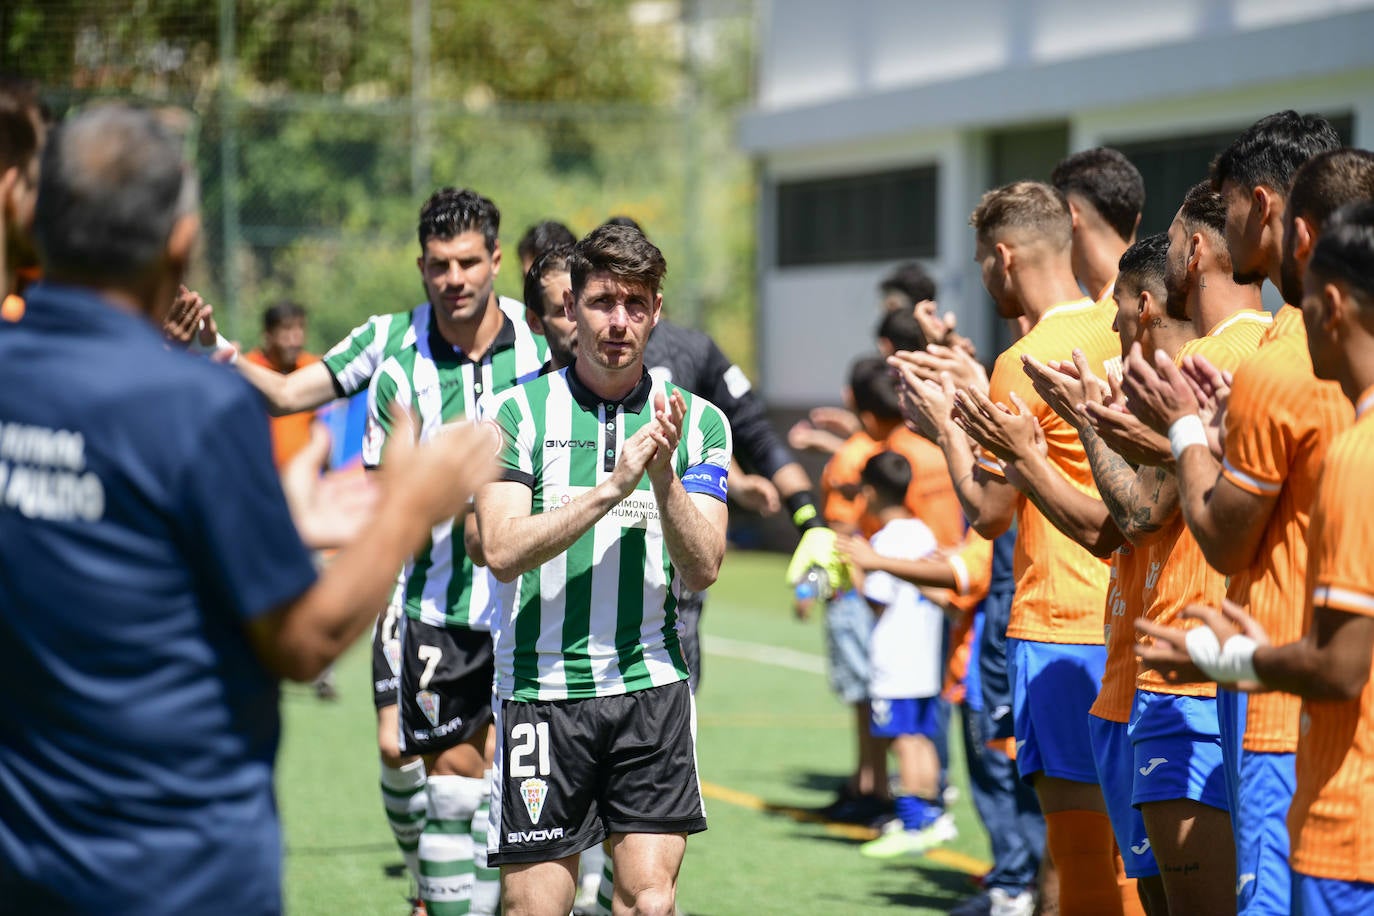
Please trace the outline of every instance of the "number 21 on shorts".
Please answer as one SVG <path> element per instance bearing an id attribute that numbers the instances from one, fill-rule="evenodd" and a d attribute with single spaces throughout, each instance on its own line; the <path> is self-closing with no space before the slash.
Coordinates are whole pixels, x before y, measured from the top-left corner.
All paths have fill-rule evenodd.
<path id="1" fill-rule="evenodd" d="M 512 744 L 509 761 L 509 775 L 516 778 L 523 778 L 537 776 L 548 776 L 551 771 L 549 724 L 545 722 L 534 723 L 522 722 L 513 726 L 510 733 Z M 525 762 L 534 757 L 534 762 Z"/>

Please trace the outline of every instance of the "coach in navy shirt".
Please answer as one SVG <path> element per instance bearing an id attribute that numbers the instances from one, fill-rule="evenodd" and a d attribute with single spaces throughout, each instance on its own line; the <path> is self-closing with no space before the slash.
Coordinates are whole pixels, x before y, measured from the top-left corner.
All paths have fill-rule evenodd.
<path id="1" fill-rule="evenodd" d="M 433 448 L 403 449 L 406 478 L 391 485 L 366 531 L 319 580 L 292 523 L 273 467 L 264 407 L 237 374 L 165 346 L 156 328 L 196 242 L 195 186 L 176 139 L 154 114 L 110 106 L 86 113 L 56 131 L 44 155 L 34 233 L 48 280 L 30 290 L 25 319 L 0 328 L 0 697 L 0 909 L 27 912 L 173 913 L 272 913 L 280 910 L 280 837 L 271 781 L 278 739 L 277 678 L 310 679 L 372 621 L 404 559 L 423 542 L 431 525 L 456 512 L 486 473 L 491 447 L 470 429 Z"/>

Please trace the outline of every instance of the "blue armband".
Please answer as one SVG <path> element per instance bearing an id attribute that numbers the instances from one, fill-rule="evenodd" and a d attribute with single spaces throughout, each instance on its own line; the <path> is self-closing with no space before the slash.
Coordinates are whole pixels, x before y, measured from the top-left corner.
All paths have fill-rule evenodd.
<path id="1" fill-rule="evenodd" d="M 699 493 L 725 500 L 728 488 L 727 480 L 728 470 L 713 464 L 701 464 L 688 469 L 682 474 L 681 479 L 684 489 L 688 493 Z"/>

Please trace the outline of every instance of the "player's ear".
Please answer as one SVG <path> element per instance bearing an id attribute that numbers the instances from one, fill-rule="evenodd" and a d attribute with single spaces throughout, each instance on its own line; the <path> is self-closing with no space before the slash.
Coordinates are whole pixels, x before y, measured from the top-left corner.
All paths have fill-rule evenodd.
<path id="1" fill-rule="evenodd" d="M 501 250 L 499 241 L 495 241 L 491 252 L 492 270 L 493 275 L 499 274 L 501 262 Z"/>
<path id="2" fill-rule="evenodd" d="M 1194 233 L 1189 240 L 1189 247 L 1186 265 L 1189 272 L 1195 272 L 1200 270 L 1202 238 L 1200 233 Z"/>
<path id="3" fill-rule="evenodd" d="M 661 293 L 656 293 L 654 297 L 652 313 L 652 326 L 656 326 L 660 318 L 662 303 L 662 297 Z"/>
<path id="4" fill-rule="evenodd" d="M 1013 259 L 1013 254 L 1011 248 L 1002 242 L 997 242 L 994 247 L 997 257 L 999 266 L 1004 273 L 1010 271 Z"/>
<path id="5" fill-rule="evenodd" d="M 1323 285 L 1322 292 L 1320 323 L 1320 328 L 1330 334 L 1346 321 L 1348 312 L 1353 308 L 1359 308 L 1356 304 L 1352 303 L 1341 286 L 1335 283 L 1329 282 Z"/>
<path id="6" fill-rule="evenodd" d="M 545 331 L 543 323 L 540 317 L 536 314 L 535 310 L 527 306 L 525 310 L 525 314 L 527 325 L 533 333 L 540 335 L 544 335 Z"/>
<path id="7" fill-rule="evenodd" d="M 1315 242 L 1312 224 L 1303 216 L 1294 216 L 1291 230 L 1293 238 L 1292 249 L 1294 260 L 1299 264 L 1305 264 L 1310 258 Z"/>
<path id="8" fill-rule="evenodd" d="M 563 291 L 564 314 L 567 320 L 576 322 L 576 318 L 575 301 L 573 292 L 570 288 Z"/>

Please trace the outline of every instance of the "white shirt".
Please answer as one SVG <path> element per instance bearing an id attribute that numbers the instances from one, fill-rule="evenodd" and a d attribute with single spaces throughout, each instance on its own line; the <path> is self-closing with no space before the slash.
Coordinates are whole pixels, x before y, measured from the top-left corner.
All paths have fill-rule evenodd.
<path id="1" fill-rule="evenodd" d="M 941 689 L 942 673 L 941 657 L 944 623 L 942 611 L 922 595 L 916 586 L 889 574 L 877 571 L 867 574 L 863 590 L 865 598 L 883 607 L 870 640 L 870 696 L 884 699 L 935 697 Z M 874 535 L 871 542 L 875 551 L 882 556 L 900 559 L 919 559 L 937 550 L 937 542 L 929 528 L 920 519 L 895 519 Z"/>

